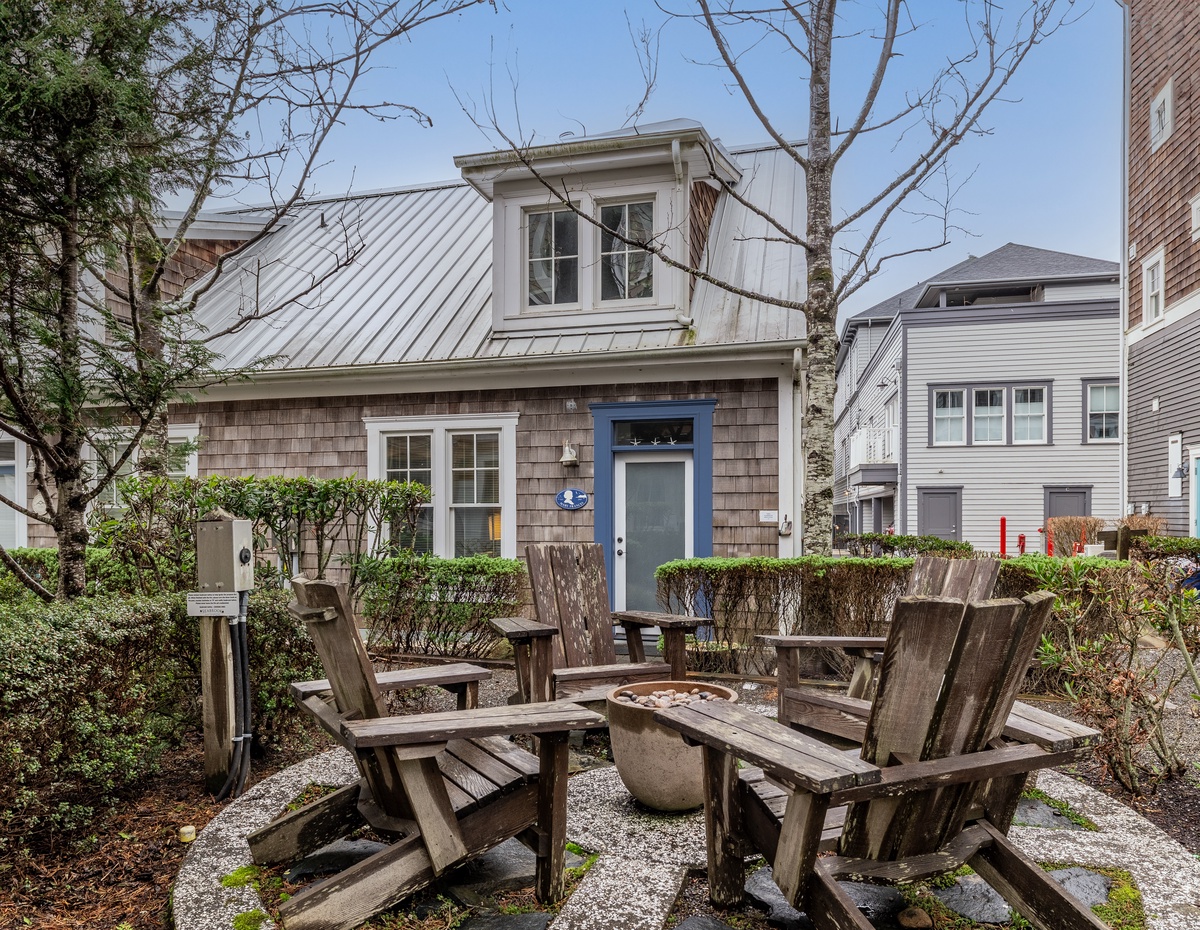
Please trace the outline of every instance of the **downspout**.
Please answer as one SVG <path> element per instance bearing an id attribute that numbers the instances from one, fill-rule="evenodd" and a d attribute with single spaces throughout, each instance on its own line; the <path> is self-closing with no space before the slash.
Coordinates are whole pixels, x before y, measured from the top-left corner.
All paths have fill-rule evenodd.
<path id="1" fill-rule="evenodd" d="M 1131 14 L 1128 1 L 1116 0 L 1123 9 L 1123 98 L 1121 128 L 1121 236 L 1120 273 L 1121 277 L 1119 326 L 1120 418 L 1118 497 L 1119 510 L 1123 514 L 1129 511 L 1128 469 L 1129 404 L 1128 399 L 1128 350 L 1126 337 L 1128 326 L 1129 298 L 1129 130 L 1131 102 Z"/>
<path id="2" fill-rule="evenodd" d="M 684 175 L 680 139 L 676 138 L 671 141 L 671 155 L 674 168 L 676 184 L 676 196 L 680 201 L 684 201 L 681 206 L 691 222 L 689 205 L 684 198 Z M 694 321 L 689 308 L 688 312 L 680 311 L 676 317 L 676 323 L 685 328 L 691 328 Z M 682 304 L 682 294 L 680 301 Z"/>

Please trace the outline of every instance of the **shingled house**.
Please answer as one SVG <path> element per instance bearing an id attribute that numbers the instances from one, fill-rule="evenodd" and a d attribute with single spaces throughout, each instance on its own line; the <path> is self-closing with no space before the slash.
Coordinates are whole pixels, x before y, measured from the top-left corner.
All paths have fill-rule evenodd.
<path id="1" fill-rule="evenodd" d="M 515 558 L 532 541 L 600 541 L 608 556 L 614 606 L 634 609 L 654 606 L 653 568 L 670 558 L 697 555 L 791 555 L 799 489 L 800 406 L 796 381 L 804 339 L 803 315 L 712 287 L 603 232 L 587 218 L 636 234 L 649 231 L 674 254 L 754 293 L 803 298 L 801 251 L 768 240 L 764 220 L 721 189 L 718 180 L 794 228 L 803 229 L 803 178 L 795 164 L 775 148 L 725 150 L 698 122 L 677 120 L 539 147 L 523 154 L 542 179 L 567 194 L 583 215 L 568 210 L 512 151 L 458 157 L 461 180 L 308 201 L 280 228 L 241 256 L 200 303 L 200 322 L 214 333 L 245 312 L 304 291 L 349 243 L 357 253 L 352 264 L 273 317 L 217 344 L 230 369 L 269 355 L 280 362 L 252 380 L 211 389 L 195 405 L 170 411 L 178 436 L 199 435 L 202 444 L 189 469 L 198 475 L 280 474 L 410 479 L 431 485 L 434 500 L 421 519 L 420 546 L 443 556 L 484 553 Z"/>
<path id="2" fill-rule="evenodd" d="M 972 257 L 848 319 L 839 351 L 835 438 L 835 520 L 844 531 L 926 534 L 970 542 L 981 550 L 1000 550 L 1000 517 L 1007 517 L 1007 551 L 1017 551 L 1017 536 L 1024 533 L 1030 551 L 1041 550 L 1039 531 L 1048 517 L 1071 515 L 1119 516 L 1119 373 L 1120 369 L 1119 270 L 1117 263 L 1010 243 L 983 256 Z"/>
<path id="3" fill-rule="evenodd" d="M 1197 111 L 1200 88 L 1200 5 L 1159 0 L 1127 0 L 1127 72 L 1125 252 L 1127 299 L 1125 334 L 1128 395 L 1127 399 L 1126 502 L 1129 511 L 1162 516 L 1171 535 L 1200 536 L 1200 398 L 1187 378 L 1195 373 L 1200 354 L 1200 115 Z"/>

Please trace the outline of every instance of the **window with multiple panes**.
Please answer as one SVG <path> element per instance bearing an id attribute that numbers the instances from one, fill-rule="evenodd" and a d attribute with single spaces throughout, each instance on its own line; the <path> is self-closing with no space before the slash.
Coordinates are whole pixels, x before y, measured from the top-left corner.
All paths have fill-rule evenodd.
<path id="1" fill-rule="evenodd" d="M 1003 389 L 984 388 L 972 390 L 973 405 L 972 410 L 972 440 L 973 444 L 1005 443 L 1005 406 Z"/>
<path id="2" fill-rule="evenodd" d="M 176 480 L 188 477 L 196 477 L 198 473 L 198 460 L 196 444 L 199 430 L 198 424 L 171 424 L 168 429 L 168 448 L 166 470 L 168 478 Z M 117 516 L 126 509 L 117 485 L 136 473 L 140 450 L 135 447 L 113 476 L 112 480 L 94 500 L 94 505 L 102 508 L 112 516 Z M 92 453 L 94 474 L 98 476 L 123 453 L 129 437 L 118 432 L 99 442 L 99 455 Z"/>
<path id="3" fill-rule="evenodd" d="M 1163 88 L 1155 97 L 1151 105 L 1150 124 L 1151 147 L 1154 152 L 1171 136 L 1174 126 L 1173 78 Z"/>
<path id="4" fill-rule="evenodd" d="M 1093 384 L 1087 386 L 1087 441 L 1117 440 L 1119 436 L 1119 412 L 1120 406 L 1119 387 L 1115 384 Z"/>
<path id="5" fill-rule="evenodd" d="M 1013 443 L 1046 443 L 1046 389 L 1042 387 L 1013 388 Z"/>
<path id="6" fill-rule="evenodd" d="M 963 444 L 965 440 L 965 411 L 963 390 L 939 390 L 934 393 L 933 432 L 934 444 Z"/>
<path id="7" fill-rule="evenodd" d="M 423 508 L 412 535 L 406 538 L 406 529 L 393 527 L 382 528 L 403 544 L 447 558 L 480 554 L 512 558 L 516 556 L 515 534 L 516 492 L 515 431 L 516 413 L 483 416 L 383 417 L 363 418 L 367 430 L 368 478 L 418 482 L 430 488 L 432 501 Z"/>
<path id="8" fill-rule="evenodd" d="M 17 466 L 17 442 L 13 439 L 0 439 L 0 493 L 15 503 L 23 503 L 18 486 L 18 480 L 24 480 L 24 473 L 19 474 Z M 7 548 L 16 547 L 19 543 L 19 525 L 17 512 L 6 506 L 0 504 L 0 544 Z"/>
<path id="9" fill-rule="evenodd" d="M 384 478 L 389 481 L 414 482 L 432 488 L 432 436 L 428 434 L 406 434 L 386 436 Z M 433 514 L 432 503 L 421 508 L 413 527 L 394 526 L 389 529 L 393 539 L 401 545 L 408 547 L 419 553 L 429 553 L 433 551 Z"/>
<path id="10" fill-rule="evenodd" d="M 1162 318 L 1164 306 L 1164 252 L 1160 247 L 1142 264 L 1142 286 L 1143 324 L 1150 324 Z"/>
<path id="11" fill-rule="evenodd" d="M 493 432 L 451 434 L 452 499 L 451 512 L 455 556 L 484 555 L 500 557 L 501 529 L 500 484 L 500 435 Z"/>
<path id="12" fill-rule="evenodd" d="M 530 306 L 536 306 L 577 303 L 579 297 L 579 253 L 578 216 L 569 209 L 528 213 L 528 302 Z"/>
<path id="13" fill-rule="evenodd" d="M 650 253 L 625 241 L 648 242 L 653 238 L 653 201 L 603 205 L 600 210 L 601 231 L 600 248 L 601 300 L 629 300 L 653 297 L 653 258 Z"/>

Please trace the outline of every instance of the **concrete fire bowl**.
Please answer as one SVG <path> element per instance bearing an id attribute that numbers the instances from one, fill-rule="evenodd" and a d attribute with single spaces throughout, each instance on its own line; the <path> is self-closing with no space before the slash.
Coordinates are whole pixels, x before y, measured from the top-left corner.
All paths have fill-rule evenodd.
<path id="1" fill-rule="evenodd" d="M 623 685 L 609 692 L 606 699 L 612 752 L 618 772 L 625 786 L 638 801 L 650 808 L 669 812 L 695 809 L 703 804 L 703 781 L 701 747 L 686 745 L 681 734 L 655 721 L 652 715 L 659 707 L 630 704 L 617 700 L 617 695 L 628 691 L 640 697 L 665 690 L 690 691 L 695 688 L 735 702 L 738 694 L 730 688 L 699 682 L 657 681 Z"/>

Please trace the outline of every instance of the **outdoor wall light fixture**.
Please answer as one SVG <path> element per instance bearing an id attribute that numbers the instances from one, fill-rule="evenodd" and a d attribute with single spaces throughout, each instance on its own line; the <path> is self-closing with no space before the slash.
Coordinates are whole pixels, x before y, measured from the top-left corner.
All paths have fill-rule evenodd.
<path id="1" fill-rule="evenodd" d="M 562 445 L 563 452 L 559 463 L 565 467 L 573 467 L 578 466 L 578 458 L 576 449 L 570 445 L 569 440 L 564 439 Z"/>
<path id="2" fill-rule="evenodd" d="M 1172 478 L 1181 479 L 1187 476 L 1187 472 L 1185 466 L 1181 463 L 1174 471 L 1171 476 Z"/>

